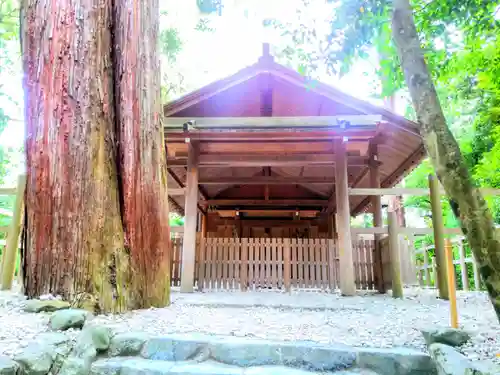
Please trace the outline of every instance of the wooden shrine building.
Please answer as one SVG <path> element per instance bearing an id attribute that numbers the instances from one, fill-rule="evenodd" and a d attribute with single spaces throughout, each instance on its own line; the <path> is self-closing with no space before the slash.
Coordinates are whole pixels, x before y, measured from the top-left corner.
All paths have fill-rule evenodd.
<path id="1" fill-rule="evenodd" d="M 376 264 L 381 262 L 377 244 L 356 255 L 353 250 L 356 239 L 351 236 L 350 217 L 369 209 L 373 214 L 375 226 L 382 226 L 381 197 L 364 195 L 362 188 L 391 188 L 426 156 L 416 124 L 387 110 L 355 98 L 327 85 L 310 81 L 295 71 L 276 63 L 270 54 L 268 45 L 264 45 L 264 53 L 256 63 L 164 106 L 169 195 L 172 210 L 183 210 L 185 217 L 182 242 L 182 254 L 178 260 L 181 292 L 191 292 L 195 288 L 226 288 L 279 287 L 284 286 L 340 288 L 343 294 L 352 295 L 363 280 L 373 286 L 381 276 Z"/>

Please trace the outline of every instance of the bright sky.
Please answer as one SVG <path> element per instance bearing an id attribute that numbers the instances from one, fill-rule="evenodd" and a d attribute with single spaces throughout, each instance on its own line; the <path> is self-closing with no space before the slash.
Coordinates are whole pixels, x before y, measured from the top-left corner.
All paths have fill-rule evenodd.
<path id="1" fill-rule="evenodd" d="M 284 22 L 297 22 L 295 10 L 302 0 L 225 0 L 225 6 L 222 16 L 211 17 L 212 27 L 217 28 L 215 32 L 196 32 L 195 27 L 201 16 L 198 11 L 195 0 L 166 0 L 161 4 L 168 12 L 168 22 L 160 27 L 174 27 L 178 30 L 183 46 L 176 63 L 172 66 L 162 64 L 169 80 L 175 82 L 178 78 L 178 72 L 184 76 L 183 85 L 188 92 L 201 87 L 211 82 L 232 74 L 246 66 L 256 62 L 262 51 L 262 42 L 270 42 L 272 48 L 280 45 L 283 41 L 279 34 L 261 26 L 264 18 L 277 18 Z M 325 74 L 319 76 L 320 81 L 337 86 L 342 90 L 361 99 L 374 100 L 369 98 L 375 89 L 373 85 L 375 66 L 367 60 L 356 64 L 351 73 L 340 80 Z M 18 74 L 4 73 L 0 78 L 1 82 L 9 89 L 8 93 L 18 104 L 13 106 L 10 102 L 3 99 L 0 104 L 12 118 L 23 120 L 23 99 L 21 67 L 19 62 L 13 69 Z M 318 34 L 326 34 L 328 30 L 327 17 L 332 10 L 332 5 L 320 0 L 315 0 L 300 21 L 309 24 L 315 23 Z M 23 122 L 11 121 L 0 138 L 0 145 L 17 148 L 23 145 L 24 127 Z M 404 101 L 400 101 L 396 112 L 403 113 L 405 105 Z M 16 176 L 19 171 L 12 171 Z"/>

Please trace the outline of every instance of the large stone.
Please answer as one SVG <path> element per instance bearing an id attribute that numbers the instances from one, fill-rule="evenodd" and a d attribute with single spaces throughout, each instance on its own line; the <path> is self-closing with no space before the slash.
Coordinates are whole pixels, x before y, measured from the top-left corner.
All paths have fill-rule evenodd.
<path id="1" fill-rule="evenodd" d="M 90 371 L 91 367 L 92 361 L 86 358 L 82 358 L 71 356 L 65 360 L 58 373 L 58 375 L 88 375 Z"/>
<path id="2" fill-rule="evenodd" d="M 37 343 L 42 344 L 56 346 L 62 345 L 68 343 L 71 339 L 63 333 L 59 332 L 45 332 L 36 336 L 35 339 Z"/>
<path id="3" fill-rule="evenodd" d="M 24 307 L 24 311 L 33 313 L 46 312 L 52 312 L 56 311 L 70 308 L 70 303 L 65 301 L 57 300 L 42 300 L 35 299 L 27 301 Z"/>
<path id="4" fill-rule="evenodd" d="M 23 352 L 15 356 L 14 359 L 19 364 L 24 375 L 47 375 L 52 366 L 54 358 L 56 354 L 54 346 L 46 345 L 36 344 L 34 345 L 30 345 L 23 350 Z"/>
<path id="5" fill-rule="evenodd" d="M 356 362 L 359 367 L 369 369 L 385 375 L 431 375 L 436 374 L 436 368 L 429 355 L 415 350 L 404 348 L 393 348 L 389 349 L 375 348 L 357 348 L 357 360 Z"/>
<path id="6" fill-rule="evenodd" d="M 19 364 L 13 360 L 8 357 L 0 355 L 0 375 L 16 375 L 19 369 Z"/>
<path id="7" fill-rule="evenodd" d="M 145 343 L 149 337 L 147 334 L 140 332 L 129 332 L 115 335 L 111 340 L 110 345 L 108 352 L 109 356 L 133 356 L 138 355 L 141 351 Z"/>
<path id="8" fill-rule="evenodd" d="M 91 365 L 99 353 L 108 349 L 110 344 L 110 330 L 102 326 L 97 325 L 93 326 L 86 326 L 77 338 L 74 348 L 71 354 L 64 362 L 60 370 L 58 375 L 88 375 L 91 369 Z"/>
<path id="9" fill-rule="evenodd" d="M 90 375 L 142 375 L 146 374 L 151 375 L 165 375 L 170 374 L 170 370 L 174 364 L 174 362 L 169 362 L 154 360 L 150 360 L 139 358 L 125 357 L 115 358 L 101 359 L 94 362 L 91 366 Z"/>
<path id="10" fill-rule="evenodd" d="M 169 361 L 183 361 L 194 358 L 205 347 L 207 347 L 209 339 L 203 335 L 191 334 L 193 335 L 174 335 L 163 337 L 157 337 L 147 340 L 141 351 L 141 356 L 146 359 Z"/>
<path id="11" fill-rule="evenodd" d="M 178 362 L 173 365 L 170 369 L 168 373 L 174 375 L 188 375 L 192 374 L 201 375 L 244 375 L 244 369 L 240 367 L 227 365 L 213 361 L 205 361 L 207 362 L 195 363 L 186 363 Z M 126 374 L 129 375 L 136 375 L 135 373 L 133 374 Z M 123 375 L 122 371 L 119 375 Z"/>
<path id="12" fill-rule="evenodd" d="M 280 364 L 315 371 L 333 371 L 340 370 L 352 367 L 356 360 L 356 352 L 355 348 L 340 344 L 324 346 L 309 342 L 299 342 L 297 343 L 280 343 L 279 348 L 281 357 Z"/>
<path id="13" fill-rule="evenodd" d="M 54 312 L 50 318 L 50 328 L 55 331 L 61 330 L 63 331 L 72 328 L 76 328 L 81 329 L 83 326 L 89 314 L 87 311 L 80 309 L 67 309 L 65 310 L 61 310 Z"/>
<path id="14" fill-rule="evenodd" d="M 486 369 L 475 363 L 470 361 L 464 356 L 452 347 L 441 343 L 433 343 L 429 349 L 430 353 L 436 364 L 438 375 L 498 375 L 498 373 L 493 372 L 493 370 Z"/>
<path id="15" fill-rule="evenodd" d="M 460 346 L 466 343 L 471 338 L 470 334 L 460 329 L 448 328 L 440 328 L 442 329 L 422 330 L 422 334 L 427 345 L 429 346 L 434 343 L 440 343 L 455 347 Z"/>

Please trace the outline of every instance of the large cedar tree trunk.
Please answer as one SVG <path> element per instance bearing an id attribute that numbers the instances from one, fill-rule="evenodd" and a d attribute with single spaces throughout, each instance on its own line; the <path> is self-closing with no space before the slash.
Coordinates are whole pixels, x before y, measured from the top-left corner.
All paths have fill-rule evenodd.
<path id="1" fill-rule="evenodd" d="M 122 311 L 132 307 L 168 304 L 168 268 L 164 266 L 169 247 L 168 214 L 165 180 L 162 176 L 164 166 L 161 162 L 162 139 L 159 130 L 159 96 L 155 80 L 158 74 L 156 48 L 136 49 L 122 40 L 121 50 L 128 55 L 118 61 L 114 48 L 113 25 L 120 25 L 110 0 L 80 0 L 72 1 L 24 0 L 21 13 L 21 39 L 23 58 L 25 99 L 27 172 L 25 237 L 23 242 L 24 289 L 29 298 L 49 293 L 62 295 L 67 301 L 82 298 L 102 311 Z M 158 16 L 150 17 L 156 9 L 150 9 L 151 15 L 140 13 L 143 17 L 129 32 L 128 38 L 156 46 L 156 40 L 144 41 L 155 36 L 158 26 Z M 149 280 L 162 280 L 161 293 L 144 285 L 146 261 L 151 266 Z M 134 77 L 134 84 L 121 76 L 116 80 L 118 70 L 123 68 Z M 130 2 L 118 1 L 123 13 L 132 8 Z M 140 87 L 147 93 L 138 93 L 133 84 Z M 131 68 L 135 60 L 140 60 L 142 65 Z M 115 100 L 116 90 L 123 93 Z M 147 22 L 148 27 L 136 27 Z"/>
<path id="2" fill-rule="evenodd" d="M 163 306 L 169 302 L 169 250 L 170 242 L 168 200 L 166 185 L 166 165 L 161 117 L 162 106 L 160 100 L 160 64 L 158 52 L 159 12 L 158 0 L 115 0 L 114 21 L 116 76 L 116 95 L 120 165 L 120 174 L 122 190 L 123 220 L 125 228 L 125 243 L 130 253 L 133 275 L 132 282 L 133 298 L 137 308 L 146 305 Z"/>
<path id="3" fill-rule="evenodd" d="M 479 191 L 475 186 L 462 156 L 457 142 L 448 127 L 434 86 L 424 59 L 415 25 L 411 7 L 408 0 L 393 0 L 392 32 L 406 80 L 417 116 L 425 146 L 433 164 L 437 175 L 449 197 L 454 202 L 455 212 L 459 217 L 462 227 L 478 263 L 481 276 L 485 284 L 497 316 L 500 322 L 500 244 L 491 214 L 484 199 Z"/>

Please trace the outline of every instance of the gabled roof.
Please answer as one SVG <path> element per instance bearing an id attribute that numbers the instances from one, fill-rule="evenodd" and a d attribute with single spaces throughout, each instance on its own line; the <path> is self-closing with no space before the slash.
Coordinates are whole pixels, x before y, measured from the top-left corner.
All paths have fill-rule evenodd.
<path id="1" fill-rule="evenodd" d="M 379 127 L 384 136 L 384 141 L 379 147 L 379 160 L 382 164 L 381 169 L 381 187 L 390 187 L 396 184 L 424 158 L 425 152 L 417 124 L 384 108 L 356 98 L 328 85 L 316 81 L 312 81 L 295 71 L 277 63 L 267 52 L 265 47 L 263 56 L 254 64 L 226 78 L 219 80 L 169 103 L 164 106 L 164 116 L 169 117 L 231 117 L 308 116 L 365 115 L 381 115 L 384 121 Z M 369 187 L 369 177 L 365 170 L 350 168 L 351 185 L 358 187 Z M 366 207 L 369 201 L 364 197 L 351 197 L 351 208 L 355 214 Z M 227 186 L 211 191 L 213 186 L 201 186 L 207 195 L 221 197 L 221 192 L 232 187 Z M 279 172 L 285 175 L 293 176 L 298 168 L 283 169 Z M 181 177 L 185 171 L 181 168 L 172 167 Z M 319 173 L 324 176 L 334 171 L 323 169 Z M 312 190 L 323 187 L 325 195 L 329 193 L 328 186 L 316 187 Z M 183 207 L 183 199 L 176 197 L 176 201 Z M 266 108 L 266 101 L 271 101 L 272 109 Z M 270 98 L 265 96 L 268 90 L 273 90 Z M 310 174 L 315 173 L 314 168 L 310 168 Z M 227 175 L 233 174 L 228 171 Z"/>

